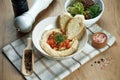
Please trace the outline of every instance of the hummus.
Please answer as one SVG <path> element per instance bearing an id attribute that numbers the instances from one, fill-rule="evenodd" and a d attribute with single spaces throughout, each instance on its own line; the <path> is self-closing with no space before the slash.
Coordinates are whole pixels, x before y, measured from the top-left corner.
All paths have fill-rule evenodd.
<path id="1" fill-rule="evenodd" d="M 71 43 L 71 44 L 70 48 L 69 48 L 62 50 L 57 50 L 52 48 L 47 42 L 50 35 L 51 34 L 54 32 L 61 33 L 62 34 L 60 30 L 61 29 L 50 29 L 52 30 L 48 30 L 44 32 L 41 38 L 40 43 L 42 49 L 47 53 L 52 56 L 57 57 L 64 57 L 72 54 L 77 51 L 78 47 L 78 45 L 79 43 L 77 38 L 72 39 L 70 43 Z"/>

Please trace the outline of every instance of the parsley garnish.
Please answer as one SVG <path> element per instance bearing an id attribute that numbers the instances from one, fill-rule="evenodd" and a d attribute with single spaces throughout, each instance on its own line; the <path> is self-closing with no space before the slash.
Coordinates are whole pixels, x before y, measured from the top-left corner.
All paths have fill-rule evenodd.
<path id="1" fill-rule="evenodd" d="M 57 44 L 61 44 L 59 43 L 64 42 L 65 39 L 66 41 L 66 36 L 65 36 L 60 33 L 59 33 L 55 35 L 55 42 L 56 40 Z"/>

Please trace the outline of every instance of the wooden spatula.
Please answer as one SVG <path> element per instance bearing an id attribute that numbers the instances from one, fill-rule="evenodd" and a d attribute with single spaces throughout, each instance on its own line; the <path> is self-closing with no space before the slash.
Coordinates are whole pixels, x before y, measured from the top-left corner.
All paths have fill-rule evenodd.
<path id="1" fill-rule="evenodd" d="M 22 73 L 25 75 L 31 75 L 32 74 L 34 70 L 33 71 L 34 67 L 34 56 L 32 48 L 32 40 L 33 39 L 29 38 L 27 40 L 27 46 L 24 50 L 23 52 L 22 63 Z"/>

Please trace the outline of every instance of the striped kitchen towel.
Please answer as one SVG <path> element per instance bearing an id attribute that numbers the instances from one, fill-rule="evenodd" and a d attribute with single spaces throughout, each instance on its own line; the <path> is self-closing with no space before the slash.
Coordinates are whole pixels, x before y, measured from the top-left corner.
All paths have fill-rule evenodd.
<path id="1" fill-rule="evenodd" d="M 77 55 L 71 58 L 62 60 L 52 60 L 48 59 L 45 57 L 39 54 L 41 53 L 39 52 L 35 49 L 34 50 L 35 56 L 35 60 L 34 64 L 35 62 L 34 73 L 30 76 L 25 76 L 23 75 L 24 78 L 28 80 L 61 80 L 68 75 L 77 69 L 82 65 L 86 63 L 86 62 L 90 60 L 97 55 L 108 49 L 114 44 L 115 40 L 116 40 L 114 36 L 113 36 L 109 33 L 102 29 L 99 25 L 95 24 L 87 28 L 87 30 L 89 38 L 88 42 L 83 51 Z M 17 70 L 21 73 L 21 62 L 23 50 L 25 48 L 26 44 L 26 38 L 29 36 L 25 36 L 20 39 L 14 41 L 4 47 L 3 47 L 2 51 L 9 60 Z M 107 35 L 108 39 L 107 45 L 103 48 L 99 49 L 96 49 L 91 46 L 91 37 L 93 33 L 95 33 L 96 32 L 103 32 Z"/>

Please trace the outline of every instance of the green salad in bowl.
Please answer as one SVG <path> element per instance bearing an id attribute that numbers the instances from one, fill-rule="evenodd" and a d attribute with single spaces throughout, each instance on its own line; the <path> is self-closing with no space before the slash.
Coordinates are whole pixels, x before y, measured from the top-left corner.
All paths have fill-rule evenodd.
<path id="1" fill-rule="evenodd" d="M 69 13 L 73 16 L 78 15 L 84 15 L 85 19 L 85 24 L 86 26 L 90 26 L 99 20 L 102 15 L 104 11 L 104 4 L 102 0 L 66 0 L 65 5 L 65 11 Z"/>
<path id="2" fill-rule="evenodd" d="M 101 9 L 99 5 L 92 0 L 73 0 L 71 4 L 70 4 L 68 8 L 67 6 L 67 10 L 71 15 L 75 16 L 77 14 L 81 14 L 85 16 L 85 19 L 90 19 L 94 18 L 100 14 L 102 10 Z"/>

